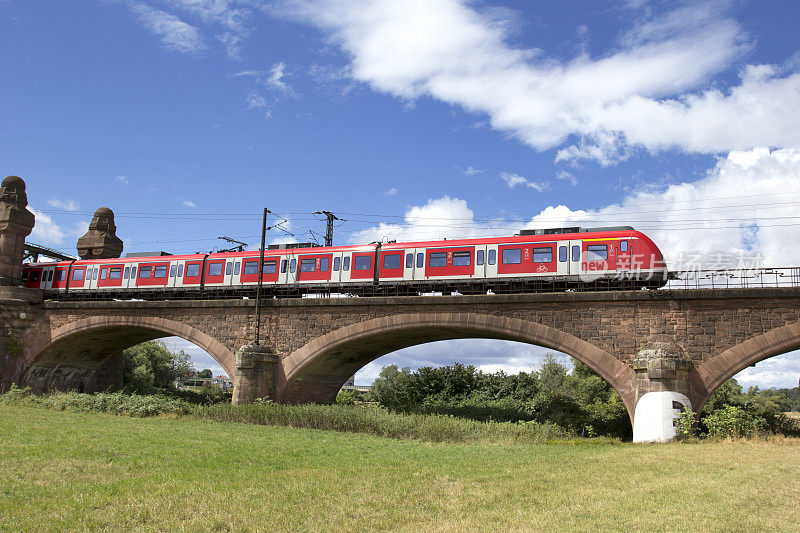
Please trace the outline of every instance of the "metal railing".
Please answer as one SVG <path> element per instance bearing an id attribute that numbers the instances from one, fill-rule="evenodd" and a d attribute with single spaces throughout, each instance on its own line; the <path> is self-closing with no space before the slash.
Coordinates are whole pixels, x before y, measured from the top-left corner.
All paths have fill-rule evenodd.
<path id="1" fill-rule="evenodd" d="M 669 272 L 668 282 L 662 289 L 711 289 L 800 287 L 800 267 L 782 267 L 780 268 L 727 269 L 677 271 Z"/>

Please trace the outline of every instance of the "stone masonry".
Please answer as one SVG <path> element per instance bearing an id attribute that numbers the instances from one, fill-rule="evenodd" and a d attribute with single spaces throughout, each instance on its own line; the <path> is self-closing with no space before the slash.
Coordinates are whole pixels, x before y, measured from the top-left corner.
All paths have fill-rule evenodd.
<path id="1" fill-rule="evenodd" d="M 113 369 L 104 368 L 121 350 L 145 340 L 172 335 L 183 337 L 211 353 L 235 381 L 235 397 L 244 402 L 263 395 L 282 402 L 332 401 L 344 380 L 371 360 L 401 348 L 431 341 L 459 338 L 496 338 L 532 343 L 565 352 L 588 364 L 619 391 L 632 416 L 638 398 L 644 393 L 666 389 L 685 391 L 695 410 L 700 410 L 711 392 L 732 375 L 755 362 L 800 347 L 800 289 L 679 290 L 467 296 L 267 300 L 262 307 L 262 351 L 240 350 L 252 343 L 255 311 L 253 300 L 126 302 L 5 301 L 0 304 L 6 347 L 0 347 L 2 389 L 14 382 L 40 389 L 96 388 L 113 385 Z"/>

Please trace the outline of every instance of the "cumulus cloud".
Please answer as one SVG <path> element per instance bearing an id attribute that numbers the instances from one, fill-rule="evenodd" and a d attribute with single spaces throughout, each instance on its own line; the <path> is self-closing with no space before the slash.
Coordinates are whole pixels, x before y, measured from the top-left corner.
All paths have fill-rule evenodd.
<path id="1" fill-rule="evenodd" d="M 385 195 L 388 196 L 392 196 L 396 195 L 399 189 L 395 187 L 393 187 L 386 191 Z"/>
<path id="2" fill-rule="evenodd" d="M 285 93 L 290 90 L 284 79 L 286 76 L 286 68 L 284 62 L 280 62 L 272 66 L 265 84 L 269 85 L 268 86 Z"/>
<path id="3" fill-rule="evenodd" d="M 163 46 L 168 49 L 184 53 L 194 53 L 207 48 L 198 29 L 175 16 L 142 3 L 135 2 L 131 4 L 131 8 L 146 28 L 161 40 Z"/>
<path id="4" fill-rule="evenodd" d="M 660 190 L 632 192 L 620 203 L 593 210 L 573 209 L 565 205 L 550 205 L 531 217 L 477 219 L 463 199 L 446 197 L 429 200 L 425 205 L 409 207 L 401 223 L 382 223 L 351 235 L 352 242 L 369 242 L 385 238 L 406 241 L 429 239 L 513 235 L 521 229 L 578 226 L 632 225 L 648 234 L 658 245 L 664 254 L 670 269 L 694 268 L 698 265 L 708 268 L 737 266 L 743 257 L 773 267 L 800 265 L 800 237 L 796 230 L 800 217 L 800 149 L 793 148 L 777 150 L 759 148 L 722 156 L 701 180 L 670 185 Z M 509 184 L 520 185 L 525 178 L 511 174 L 508 179 Z"/>
<path id="5" fill-rule="evenodd" d="M 747 65 L 741 69 L 739 82 L 728 87 L 709 83 L 718 74 L 734 66 L 736 60 L 754 45 L 738 22 L 728 14 L 726 1 L 678 7 L 666 13 L 630 18 L 636 21 L 611 51 L 597 58 L 582 54 L 568 61 L 558 61 L 539 49 L 519 49 L 508 44 L 509 21 L 497 20 L 496 11 L 481 11 L 467 0 L 284 0 L 278 12 L 322 29 L 331 41 L 348 55 L 350 76 L 374 89 L 411 101 L 420 97 L 431 97 L 489 117 L 492 128 L 509 133 L 540 151 L 558 147 L 557 160 L 593 159 L 607 166 L 630 156 L 631 151 L 641 147 L 651 152 L 672 149 L 696 153 L 722 153 L 732 150 L 748 150 L 758 146 L 786 147 L 799 144 L 800 73 L 770 65 Z"/>
<path id="6" fill-rule="evenodd" d="M 68 233 L 48 215 L 37 210 L 31 206 L 27 207 L 35 215 L 35 225 L 29 237 L 30 241 L 45 245 L 57 246 L 63 244 Z"/>
<path id="7" fill-rule="evenodd" d="M 255 91 L 251 91 L 248 95 L 245 100 L 248 105 L 248 109 L 252 109 L 256 108 L 258 109 L 265 108 L 267 105 L 266 101 L 263 96 L 262 96 Z"/>

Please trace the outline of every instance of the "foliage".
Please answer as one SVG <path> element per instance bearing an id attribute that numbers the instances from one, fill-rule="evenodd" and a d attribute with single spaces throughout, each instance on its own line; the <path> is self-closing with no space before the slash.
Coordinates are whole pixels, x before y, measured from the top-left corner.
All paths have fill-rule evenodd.
<path id="1" fill-rule="evenodd" d="M 203 369 L 197 373 L 197 377 L 200 378 L 206 378 L 208 379 L 213 378 L 213 374 L 211 369 Z"/>
<path id="2" fill-rule="evenodd" d="M 72 392 L 57 392 L 42 396 L 30 394 L 29 388 L 21 389 L 12 384 L 11 390 L 0 396 L 0 404 L 41 406 L 62 411 L 73 411 L 96 412 L 142 417 L 154 416 L 161 414 L 188 414 L 192 408 L 190 404 L 179 399 L 158 395 L 151 395 L 147 396 L 117 392 L 111 393 L 107 392 L 91 394 Z"/>
<path id="3" fill-rule="evenodd" d="M 696 436 L 697 432 L 697 420 L 696 415 L 692 409 L 684 409 L 681 413 L 676 426 L 676 438 L 679 440 L 687 440 Z"/>
<path id="4" fill-rule="evenodd" d="M 142 394 L 147 394 L 170 388 L 176 379 L 188 377 L 195 373 L 188 356 L 184 351 L 177 353 L 170 352 L 164 342 L 159 340 L 154 340 L 139 344 L 123 351 L 123 386 L 125 391 Z"/>
<path id="5" fill-rule="evenodd" d="M 557 439 L 565 439 L 575 437 L 571 433 L 553 424 L 532 422 L 513 423 L 488 421 L 484 422 L 442 415 L 428 415 L 416 413 L 393 413 L 382 407 L 358 405 L 329 405 L 309 404 L 293 406 L 265 402 L 236 406 L 225 404 L 196 407 L 192 414 L 201 418 L 219 421 L 318 429 L 362 433 L 392 438 L 413 439 L 437 442 L 466 442 L 499 441 L 527 443 L 542 443 Z"/>
<path id="6" fill-rule="evenodd" d="M 788 436 L 800 436 L 800 423 L 786 416 L 786 412 L 792 410 L 794 398 L 800 393 L 800 388 L 777 390 L 773 389 L 761 390 L 757 387 L 750 387 L 746 394 L 735 379 L 731 379 L 718 388 L 710 397 L 703 409 L 700 429 L 703 435 L 718 438 L 735 438 L 763 434 L 780 434 Z"/>
<path id="7" fill-rule="evenodd" d="M 481 372 L 473 366 L 460 364 L 436 368 L 423 367 L 414 372 L 407 368 L 401 370 L 395 365 L 385 366 L 368 394 L 368 399 L 377 402 L 392 411 L 409 413 L 442 414 L 482 421 L 500 421 L 509 422 L 532 421 L 557 425 L 571 432 L 582 435 L 600 434 L 629 439 L 631 431 L 627 409 L 616 391 L 586 365 L 575 360 L 572 372 L 549 353 L 538 372 L 509 375 L 502 372 L 491 374 Z"/>
<path id="8" fill-rule="evenodd" d="M 357 398 L 357 394 L 352 390 L 340 390 L 336 397 L 335 402 L 338 405 L 355 405 Z"/>

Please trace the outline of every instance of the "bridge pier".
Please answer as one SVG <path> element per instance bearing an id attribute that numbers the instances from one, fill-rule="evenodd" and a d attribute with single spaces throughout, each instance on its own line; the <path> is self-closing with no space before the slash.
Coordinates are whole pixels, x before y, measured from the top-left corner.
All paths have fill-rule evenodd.
<path id="1" fill-rule="evenodd" d="M 692 409 L 689 375 L 693 364 L 685 355 L 680 347 L 672 340 L 660 339 L 651 342 L 643 349 L 638 352 L 632 364 L 635 372 L 635 407 L 633 423 L 633 442 L 665 442 L 675 439 L 677 422 L 683 410 Z"/>
<path id="2" fill-rule="evenodd" d="M 232 399 L 234 405 L 250 403 L 259 398 L 268 398 L 275 401 L 275 394 L 277 370 L 279 359 L 272 348 L 263 346 L 245 345 L 236 352 L 235 371 L 233 378 L 234 388 Z"/>

